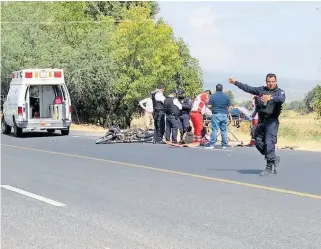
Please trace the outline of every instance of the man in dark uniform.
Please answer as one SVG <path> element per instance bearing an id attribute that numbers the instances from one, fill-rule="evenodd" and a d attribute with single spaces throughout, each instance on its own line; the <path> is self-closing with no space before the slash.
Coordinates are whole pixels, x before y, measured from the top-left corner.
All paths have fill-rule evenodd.
<path id="1" fill-rule="evenodd" d="M 267 162 L 266 169 L 259 174 L 264 175 L 272 172 L 272 168 L 274 165 L 274 174 L 277 173 L 276 169 L 280 162 L 280 157 L 275 155 L 275 145 L 277 142 L 277 136 L 279 124 L 279 116 L 282 110 L 282 105 L 285 101 L 286 97 L 284 91 L 278 87 L 277 82 L 277 78 L 275 74 L 270 73 L 266 77 L 266 86 L 256 87 L 252 87 L 242 83 L 238 81 L 233 78 L 229 78 L 229 82 L 235 85 L 242 90 L 248 93 L 259 96 L 256 100 L 256 110 L 258 114 L 259 121 L 255 133 L 255 146 L 263 156 L 264 155 Z"/>
<path id="2" fill-rule="evenodd" d="M 190 113 L 192 106 L 192 101 L 190 97 L 187 97 L 184 95 L 185 93 L 183 89 L 179 89 L 178 92 L 178 99 L 180 102 L 182 106 L 182 109 L 179 117 L 180 121 L 180 129 L 179 127 L 180 135 L 180 143 L 184 143 L 184 137 L 186 134 L 190 129 Z"/>
<path id="3" fill-rule="evenodd" d="M 170 91 L 170 95 L 165 99 L 164 104 L 164 109 L 166 116 L 166 125 L 165 138 L 167 142 L 169 142 L 171 133 L 172 133 L 172 143 L 177 143 L 177 132 L 180 127 L 180 121 L 179 116 L 182 109 L 182 105 L 181 104 L 177 98 L 177 91 L 174 89 Z"/>
<path id="4" fill-rule="evenodd" d="M 155 91 L 151 92 L 151 96 L 153 104 L 153 109 L 154 129 L 154 139 L 153 143 L 156 144 L 163 144 L 163 138 L 165 130 L 165 120 L 164 105 L 165 97 L 163 93 L 164 91 L 164 86 L 160 85 Z"/>

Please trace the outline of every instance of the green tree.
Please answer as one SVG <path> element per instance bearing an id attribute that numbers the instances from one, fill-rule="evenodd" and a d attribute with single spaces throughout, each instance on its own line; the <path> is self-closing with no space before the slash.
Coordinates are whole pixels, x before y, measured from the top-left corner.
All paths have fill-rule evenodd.
<path id="1" fill-rule="evenodd" d="M 227 90 L 229 91 L 226 91 L 226 94 L 229 96 L 231 104 L 235 105 L 236 104 L 233 92 L 231 90 Z"/>
<path id="2" fill-rule="evenodd" d="M 47 3 L 30 2 L 24 3 L 14 2 L 3 5 L 1 38 L 2 62 L 1 68 L 2 72 L 2 88 L 7 87 L 7 82 L 3 75 L 8 76 L 13 71 L 26 68 L 42 68 L 55 67 L 64 69 L 66 82 L 71 94 L 73 109 L 76 113 L 76 120 L 87 122 L 95 120 L 100 116 L 108 114 L 113 95 L 112 87 L 114 76 L 114 62 L 112 53 L 115 49 L 113 41 L 114 23 L 112 18 L 103 17 L 99 24 L 93 22 L 83 14 L 84 2 L 59 2 Z"/>
<path id="3" fill-rule="evenodd" d="M 303 100 L 305 104 L 308 111 L 308 112 L 312 112 L 313 111 L 312 102 L 315 96 L 317 88 L 319 87 L 317 86 L 315 87 L 306 94 L 304 100 Z"/>
<path id="4" fill-rule="evenodd" d="M 148 18 L 153 18 L 159 11 L 159 7 L 158 3 L 153 1 L 149 2 L 139 1 L 89 1 L 91 2 L 86 2 L 85 14 L 86 14 L 91 17 L 95 20 L 98 20 L 101 15 L 114 17 L 117 20 L 123 20 L 124 18 L 123 13 L 123 9 L 129 10 L 133 7 L 143 7 L 149 9 Z"/>
<path id="5" fill-rule="evenodd" d="M 319 85 L 315 88 L 314 97 L 312 101 L 311 105 L 313 109 L 316 113 L 318 118 L 321 118 L 321 86 Z"/>
<path id="6" fill-rule="evenodd" d="M 116 68 L 114 59 L 116 46 L 114 39 L 114 19 L 111 17 L 99 16 L 99 23 L 93 23 L 89 18 L 84 15 L 85 3 L 81 2 L 57 2 L 55 20 L 62 24 L 56 28 L 57 36 L 59 33 L 65 47 L 63 55 L 65 59 L 60 61 L 60 65 L 67 71 L 66 78 L 69 87 L 73 98 L 73 109 L 75 110 L 76 118 L 83 122 L 94 122 L 103 117 L 102 121 L 105 125 L 109 125 L 113 119 L 113 105 L 115 97 L 113 91 Z M 69 24 L 77 20 L 80 23 Z"/>
<path id="7" fill-rule="evenodd" d="M 202 91 L 203 85 L 202 70 L 199 64 L 198 60 L 191 56 L 189 49 L 187 45 L 182 38 L 178 38 L 176 42 L 179 48 L 179 53 L 180 65 L 181 65 L 174 77 L 175 79 L 177 89 L 180 87 L 184 89 L 184 90 L 188 96 L 195 97 Z"/>
<path id="8" fill-rule="evenodd" d="M 120 23 L 116 32 L 116 43 L 118 44 L 116 62 L 118 66 L 117 77 L 118 78 L 115 90 L 118 97 L 115 107 L 115 111 L 119 109 L 123 111 L 119 115 L 127 117 L 126 123 L 129 123 L 132 115 L 137 107 L 138 101 L 148 95 L 150 91 L 154 89 L 160 83 L 164 84 L 167 89 L 174 87 L 173 75 L 178 71 L 181 65 L 178 54 L 178 47 L 172 39 L 173 33 L 172 28 L 165 24 L 156 24 L 151 20 L 146 21 L 150 11 L 148 8 L 134 7 L 128 10 L 123 10 L 122 14 L 127 22 Z"/>
<path id="9" fill-rule="evenodd" d="M 287 107 L 288 110 L 292 110 L 297 112 L 301 114 L 305 114 L 309 111 L 308 110 L 304 101 L 302 100 L 298 100 L 290 102 L 288 106 Z"/>
<path id="10" fill-rule="evenodd" d="M 21 69 L 30 68 L 64 68 L 66 82 L 72 99 L 73 121 L 96 123 L 98 119 L 107 126 L 114 122 L 128 124 L 134 113 L 140 110 L 138 102 L 141 98 L 145 98 L 160 82 L 169 89 L 179 84 L 191 95 L 199 91 L 202 86 L 202 74 L 197 60 L 190 55 L 187 45 L 181 39 L 175 40 L 172 28 L 161 19 L 155 23 L 152 18 L 158 11 L 158 5 L 153 2 L 97 2 L 93 4 L 86 2 L 2 2 L 1 31 L 1 91 L 6 90 L 10 81 L 11 72 Z M 95 13 L 89 11 L 88 5 L 100 9 Z M 115 25 L 115 18 L 124 20 Z"/>

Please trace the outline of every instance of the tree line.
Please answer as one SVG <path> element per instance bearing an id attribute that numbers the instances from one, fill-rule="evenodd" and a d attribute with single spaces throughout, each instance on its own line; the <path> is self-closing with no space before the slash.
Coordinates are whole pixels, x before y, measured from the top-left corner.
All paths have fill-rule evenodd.
<path id="1" fill-rule="evenodd" d="M 302 100 L 299 100 L 293 101 L 286 105 L 286 109 L 291 110 L 293 110 L 301 114 L 307 114 L 312 112 L 316 113 L 318 117 L 321 117 L 321 86 L 319 85 L 318 85 L 308 92 Z"/>
<path id="2" fill-rule="evenodd" d="M 98 2 L 1 2 L 1 93 L 3 97 L 8 90 L 12 71 L 27 68 L 64 68 L 66 82 L 72 98 L 73 120 L 77 123 L 99 123 L 106 126 L 116 123 L 128 125 L 134 116 L 142 112 L 138 102 L 149 95 L 150 91 L 154 90 L 159 83 L 164 84 L 167 89 L 182 87 L 189 96 L 194 97 L 203 89 L 203 81 L 202 72 L 198 60 L 191 55 L 188 47 L 182 38 L 176 38 L 173 30 L 162 18 L 156 19 L 159 9 L 157 2 L 130 1 Z M 291 109 L 302 113 L 315 112 L 321 117 L 321 87 L 317 86 L 309 92 L 302 101 L 295 101 L 286 105 L 284 109 Z M 251 109 L 251 101 L 247 101 L 239 104 Z M 229 91 L 232 102 L 237 105 L 234 99 L 233 93 Z"/>
<path id="3" fill-rule="evenodd" d="M 188 95 L 193 97 L 203 89 L 202 71 L 197 59 L 191 56 L 187 45 L 182 38 L 175 37 L 172 27 L 165 23 L 162 18 L 154 19 L 159 11 L 157 2 L 128 1 L 102 2 L 2 2 L 1 31 L 1 88 L 2 94 L 8 91 L 12 71 L 27 68 L 64 68 L 66 82 L 72 99 L 73 121 L 80 123 L 100 123 L 106 126 L 116 123 L 128 125 L 134 116 L 142 111 L 138 104 L 139 100 L 145 98 L 159 84 L 163 84 L 168 89 L 182 87 Z"/>

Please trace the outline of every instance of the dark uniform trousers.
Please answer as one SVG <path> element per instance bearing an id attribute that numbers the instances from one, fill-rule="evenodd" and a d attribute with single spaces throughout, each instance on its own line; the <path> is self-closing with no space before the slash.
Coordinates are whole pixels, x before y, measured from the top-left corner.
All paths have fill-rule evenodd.
<path id="1" fill-rule="evenodd" d="M 161 142 L 163 139 L 164 134 L 165 130 L 165 114 L 163 110 L 159 110 L 155 109 L 153 113 L 154 123 L 154 130 L 155 128 L 154 137 L 154 142 Z"/>
<path id="2" fill-rule="evenodd" d="M 179 129 L 181 136 L 187 132 L 188 132 L 190 125 L 190 118 L 189 114 L 182 114 L 179 118 L 180 122 L 180 126 Z"/>
<path id="3" fill-rule="evenodd" d="M 172 141 L 173 143 L 177 143 L 177 134 L 178 130 L 181 126 L 181 122 L 178 115 L 172 114 L 168 114 L 170 115 L 166 115 L 166 126 L 165 137 L 166 141 L 170 141 L 170 136 L 172 132 Z"/>
<path id="4" fill-rule="evenodd" d="M 276 159 L 275 150 L 275 145 L 277 142 L 277 136 L 279 125 L 279 120 L 277 119 L 274 119 L 261 123 L 258 124 L 255 131 L 255 145 L 258 150 L 261 154 L 265 156 L 267 163 L 274 163 Z"/>

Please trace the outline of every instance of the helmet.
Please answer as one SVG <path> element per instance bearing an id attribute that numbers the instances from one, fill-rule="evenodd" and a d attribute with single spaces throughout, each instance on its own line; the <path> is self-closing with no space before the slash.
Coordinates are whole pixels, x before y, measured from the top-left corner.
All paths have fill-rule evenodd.
<path id="1" fill-rule="evenodd" d="M 185 92 L 184 91 L 182 88 L 179 88 L 177 92 L 177 94 L 181 96 L 184 95 Z"/>

